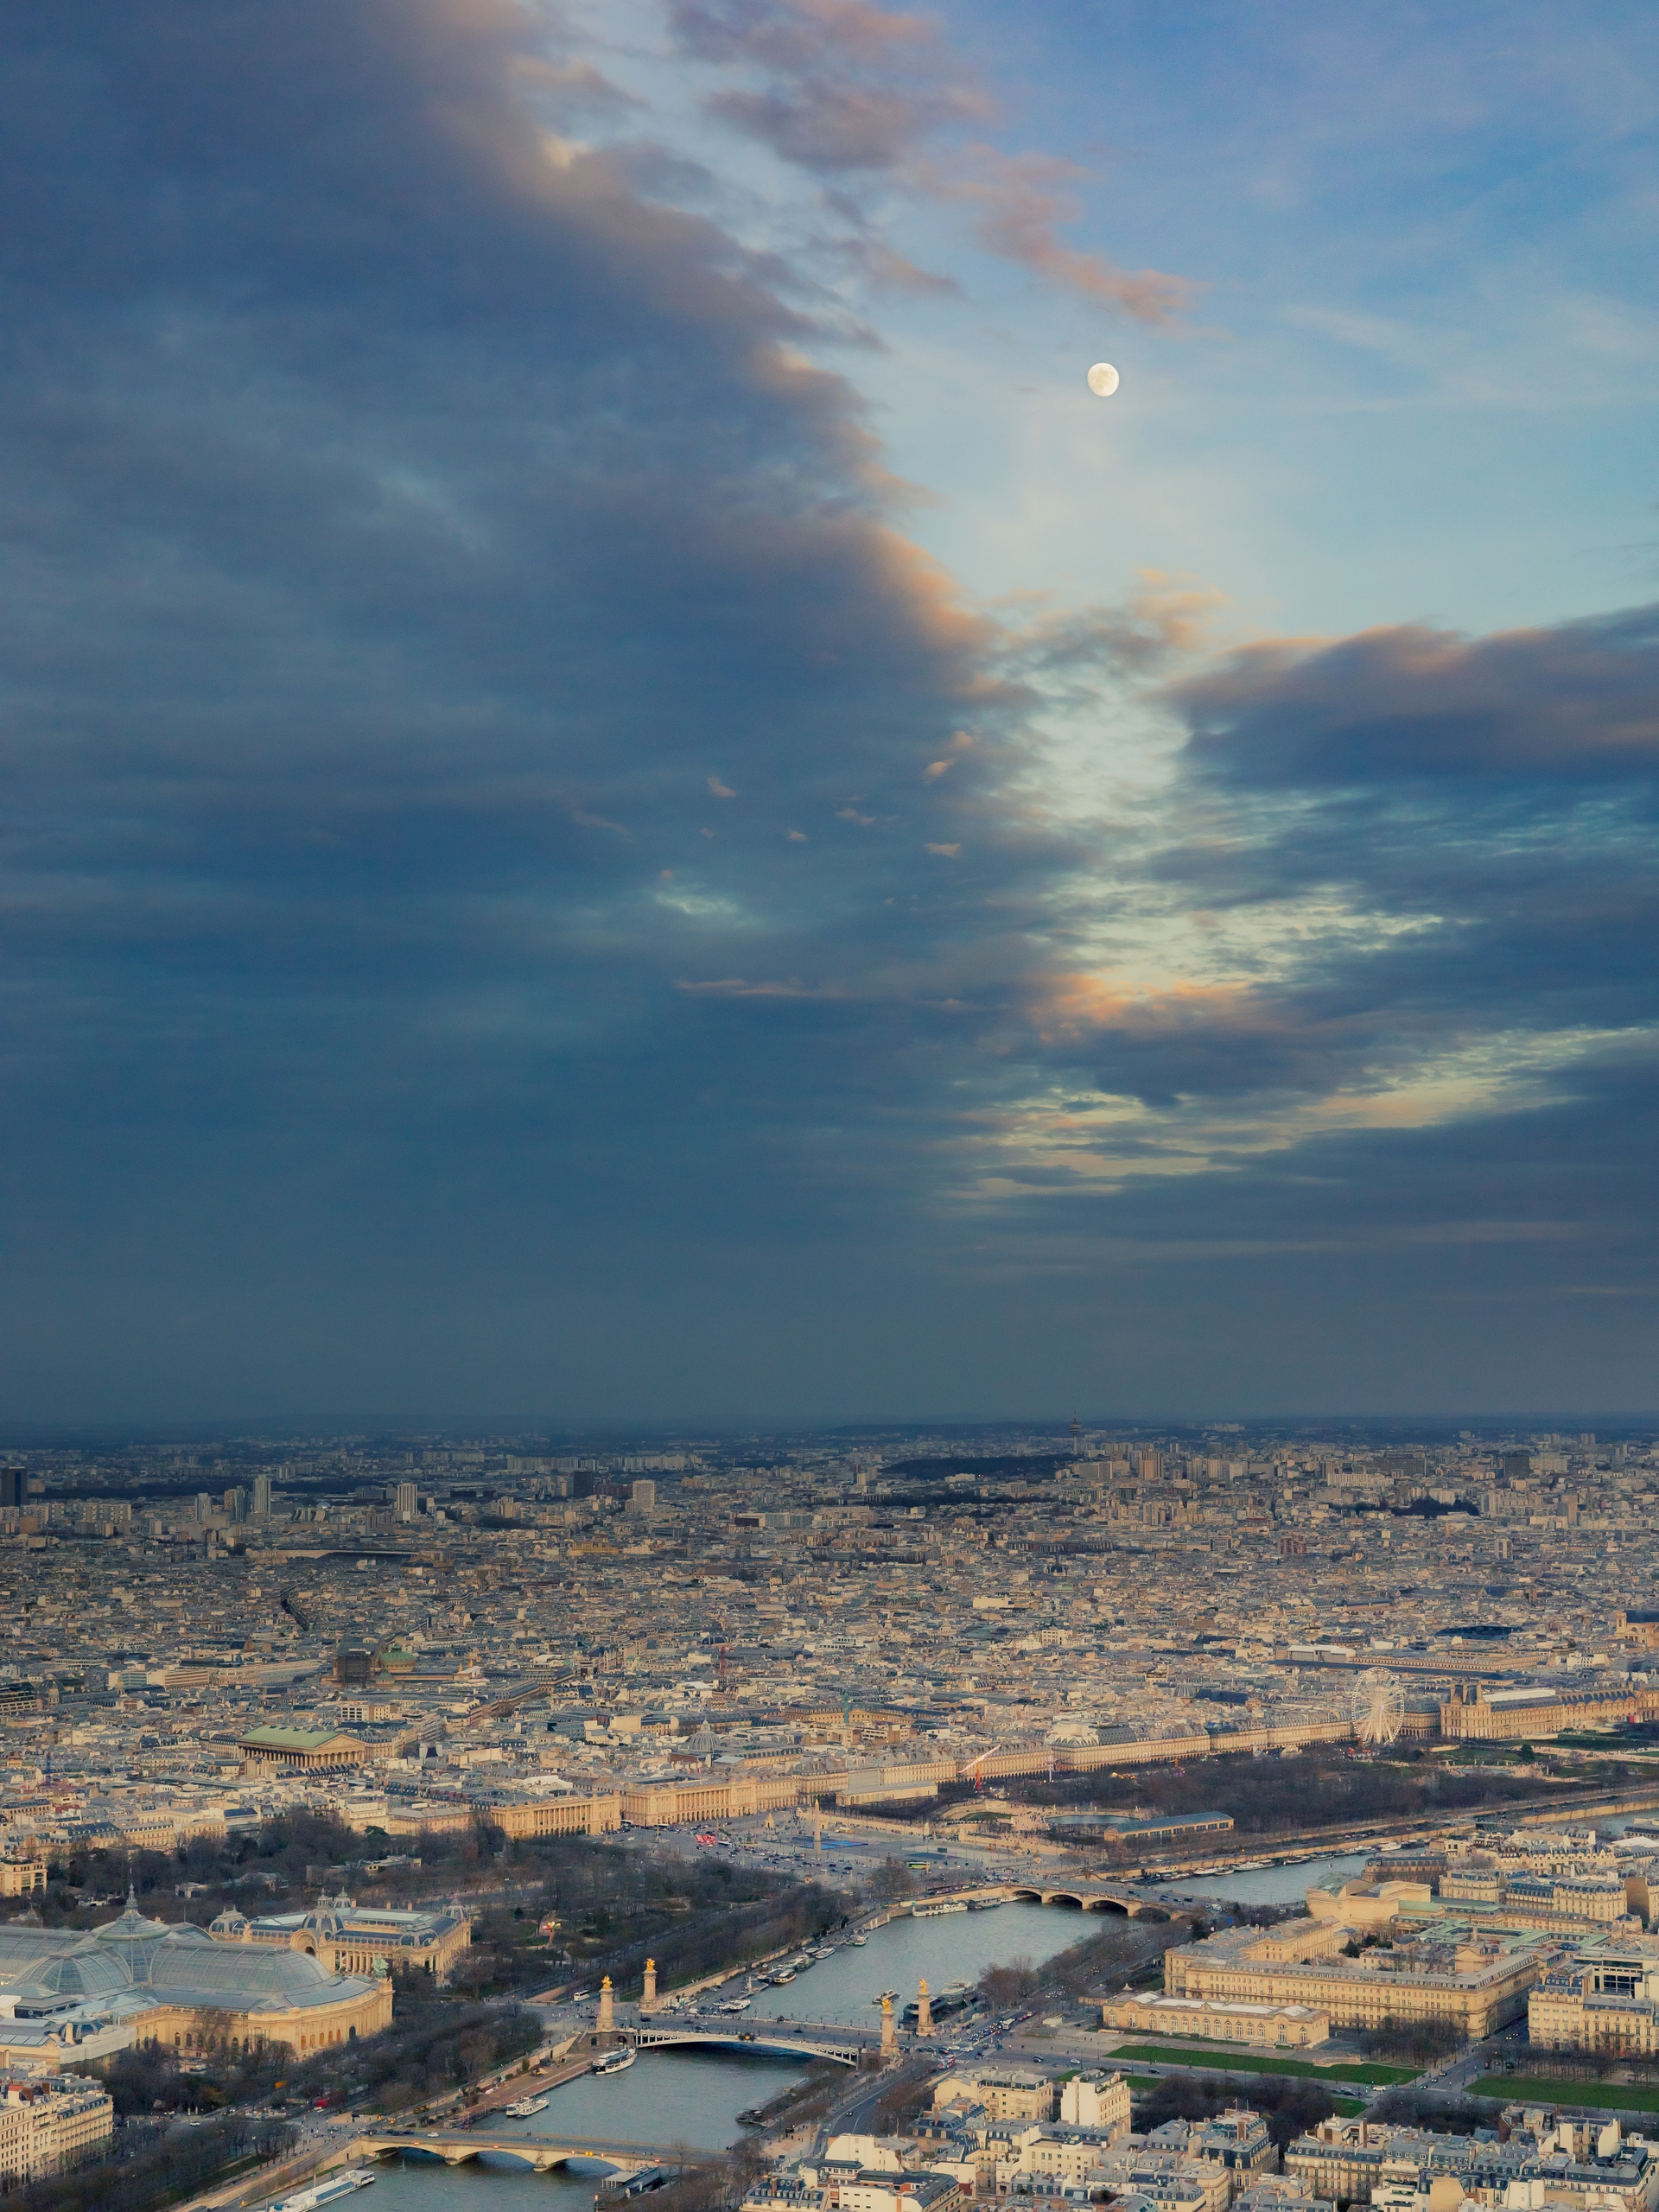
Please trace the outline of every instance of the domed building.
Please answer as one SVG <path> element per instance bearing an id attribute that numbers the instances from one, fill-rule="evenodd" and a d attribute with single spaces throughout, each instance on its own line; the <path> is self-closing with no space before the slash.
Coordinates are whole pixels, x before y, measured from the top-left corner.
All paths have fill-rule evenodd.
<path id="1" fill-rule="evenodd" d="M 232 1908 L 218 1916 L 208 1933 L 219 1942 L 282 1947 L 311 1957 L 334 1974 L 380 1975 L 393 1970 L 425 1972 L 441 1984 L 448 1980 L 456 1958 L 471 1944 L 471 1923 L 467 1915 L 452 1904 L 409 1909 L 361 1906 L 344 1893 L 322 1897 L 308 1911 L 246 1918 Z"/>
<path id="2" fill-rule="evenodd" d="M 0 1923 L 0 2059 L 29 2055 L 58 2059 L 73 2048 L 89 2057 L 129 2043 L 157 2040 L 179 2048 L 280 2044 L 299 2055 L 378 2033 L 391 2023 L 393 1996 L 386 1971 L 339 1974 L 310 1952 L 219 1940 L 190 1923 L 172 1924 L 144 1917 L 131 1901 L 118 1919 L 90 1931 L 52 1929 L 11 1922 Z"/>

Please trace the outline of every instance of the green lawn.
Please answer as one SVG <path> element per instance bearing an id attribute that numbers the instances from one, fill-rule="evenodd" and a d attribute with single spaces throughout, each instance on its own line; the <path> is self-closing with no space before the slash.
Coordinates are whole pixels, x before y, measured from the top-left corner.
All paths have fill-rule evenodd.
<path id="1" fill-rule="evenodd" d="M 1166 2062 L 1185 2068 L 1298 2075 L 1316 2079 L 1387 2086 L 1416 2080 L 1420 2069 L 1370 2062 L 1324 2065 L 1256 2052 L 1246 2048 L 1205 2050 L 1157 2044 L 1121 2045 L 1111 2057 Z"/>
<path id="2" fill-rule="evenodd" d="M 1591 2082 L 1580 2082 L 1533 2075 L 1485 2076 L 1471 2084 L 1469 2094 L 1510 2102 L 1569 2105 L 1594 2109 L 1659 2112 L 1659 2088 Z"/>

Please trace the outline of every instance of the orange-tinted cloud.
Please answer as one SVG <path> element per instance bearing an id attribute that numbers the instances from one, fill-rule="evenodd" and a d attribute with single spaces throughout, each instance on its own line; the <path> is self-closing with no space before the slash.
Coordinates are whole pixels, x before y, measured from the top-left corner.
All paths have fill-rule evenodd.
<path id="1" fill-rule="evenodd" d="M 1191 577 L 1145 569 L 1136 589 L 1122 603 L 1009 617 L 1007 658 L 1010 666 L 1050 672 L 1108 667 L 1135 677 L 1164 673 L 1172 661 L 1217 651 L 1217 620 L 1228 604 L 1226 594 Z"/>
<path id="2" fill-rule="evenodd" d="M 1034 153 L 1005 156 L 991 146 L 977 143 L 949 162 L 924 165 L 918 173 L 925 188 L 939 199 L 965 205 L 974 211 L 976 235 L 986 249 L 1027 268 L 1033 274 L 1098 306 L 1124 313 L 1149 326 L 1170 325 L 1184 316 L 1198 289 L 1191 280 L 1154 270 L 1127 270 L 1101 254 L 1068 247 L 1058 237 L 1058 226 L 1079 213 L 1074 187 L 1088 174 L 1072 164 Z"/>
<path id="3" fill-rule="evenodd" d="M 1215 669 L 1173 685 L 1168 696 L 1192 729 L 1192 764 L 1230 780 L 1262 785 L 1385 783 L 1397 779 L 1522 777 L 1594 781 L 1659 774 L 1659 610 L 1643 608 L 1595 620 L 1475 638 L 1414 625 L 1373 630 L 1342 639 L 1274 639 L 1237 650 Z"/>
<path id="4" fill-rule="evenodd" d="M 928 18 L 844 0 L 673 0 L 670 19 L 683 50 L 708 64 L 747 66 L 766 75 L 766 86 L 723 87 L 708 96 L 708 111 L 788 162 L 819 176 L 833 178 L 861 238 L 874 227 L 850 198 L 859 177 L 899 176 L 911 189 L 969 209 L 979 244 L 1061 289 L 1150 325 L 1169 325 L 1184 315 L 1196 289 L 1191 281 L 1163 271 L 1122 269 L 1104 254 L 1067 245 L 1058 232 L 1079 212 L 1075 188 L 1088 175 L 1075 165 L 1037 152 L 1009 156 L 984 143 L 961 143 L 964 130 L 993 122 L 997 103 Z M 900 255 L 885 268 L 874 248 L 872 275 L 909 289 L 937 289 L 948 281 L 925 276 Z"/>
<path id="5" fill-rule="evenodd" d="M 1267 1005 L 1251 987 L 1243 984 L 1174 984 L 1150 991 L 1136 989 L 1095 974 L 1061 971 L 1030 978 L 1027 987 L 1027 1014 L 1044 1042 L 1075 1041 L 1107 1030 L 1149 1038 L 1198 1031 L 1281 1033 L 1287 1026 L 1283 1013 Z"/>

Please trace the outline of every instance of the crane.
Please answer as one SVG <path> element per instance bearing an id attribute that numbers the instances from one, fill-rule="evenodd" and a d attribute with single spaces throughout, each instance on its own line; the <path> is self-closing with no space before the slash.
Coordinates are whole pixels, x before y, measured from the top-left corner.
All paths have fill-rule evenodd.
<path id="1" fill-rule="evenodd" d="M 1002 1747 L 994 1745 L 976 1757 L 969 1764 L 976 1793 L 981 1789 L 982 1778 L 979 1771 L 982 1763 Z"/>

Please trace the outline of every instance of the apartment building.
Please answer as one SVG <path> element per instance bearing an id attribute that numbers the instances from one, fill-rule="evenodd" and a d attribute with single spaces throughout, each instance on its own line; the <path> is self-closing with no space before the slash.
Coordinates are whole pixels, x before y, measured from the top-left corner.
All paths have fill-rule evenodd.
<path id="1" fill-rule="evenodd" d="M 1205 2122 L 1170 2121 L 1152 2131 L 1144 2140 L 1127 2139 L 1101 2154 L 1089 2175 L 1090 2187 L 1109 2190 L 1115 2196 L 1142 2197 L 1159 2208 L 1197 2207 L 1203 2212 L 1226 2212 L 1236 2196 L 1275 2169 L 1278 2158 L 1263 2117 L 1249 2108 L 1234 2108 Z"/>
<path id="2" fill-rule="evenodd" d="M 838 2212 L 957 2212 L 963 2199 L 961 2185 L 952 2176 L 931 2171 L 893 2173 L 867 2171 L 859 2172 L 851 2181 L 842 2181 L 823 2195 L 823 2202 Z"/>
<path id="3" fill-rule="evenodd" d="M 114 2108 L 111 2098 L 99 2085 L 76 2076 L 8 2077 L 0 2082 L 0 2183 L 26 2183 L 58 2175 L 99 2156 L 112 2137 Z"/>
<path id="4" fill-rule="evenodd" d="M 1529 2036 L 1534 2046 L 1584 2052 L 1649 2055 L 1659 2049 L 1659 1938 L 1611 1934 L 1586 1940 L 1541 1976 L 1529 1997 Z"/>
<path id="5" fill-rule="evenodd" d="M 934 2085 L 933 2103 L 938 2107 L 957 2101 L 980 2105 L 992 2121 L 1048 2121 L 1054 2117 L 1057 2094 L 1056 2084 L 1040 2073 L 1016 2069 L 965 2068 L 944 2075 Z"/>
<path id="6" fill-rule="evenodd" d="M 1062 2124 L 1103 2133 L 1113 2139 L 1129 2132 L 1131 2125 L 1131 2096 L 1128 2082 L 1120 2072 L 1078 2072 L 1064 2083 L 1060 2094 L 1059 2119 Z"/>
<path id="7" fill-rule="evenodd" d="M 26 1847 L 10 1848 L 0 1853 L 0 1897 L 43 1894 L 47 1887 L 48 1863 L 44 1854 Z"/>
<path id="8" fill-rule="evenodd" d="M 1568 2212 L 1655 2212 L 1659 2203 L 1659 2156 L 1644 2142 L 1625 2143 L 1617 2123 L 1562 2123 L 1538 2136 L 1520 2129 L 1503 2142 L 1395 2126 L 1370 2121 L 1331 2119 L 1287 2146 L 1285 2174 L 1313 2194 L 1374 2204 L 1382 2212 L 1451 2212 L 1465 2201 L 1511 2212 L 1535 2212 L 1546 2205 L 1568 2208 Z"/>

